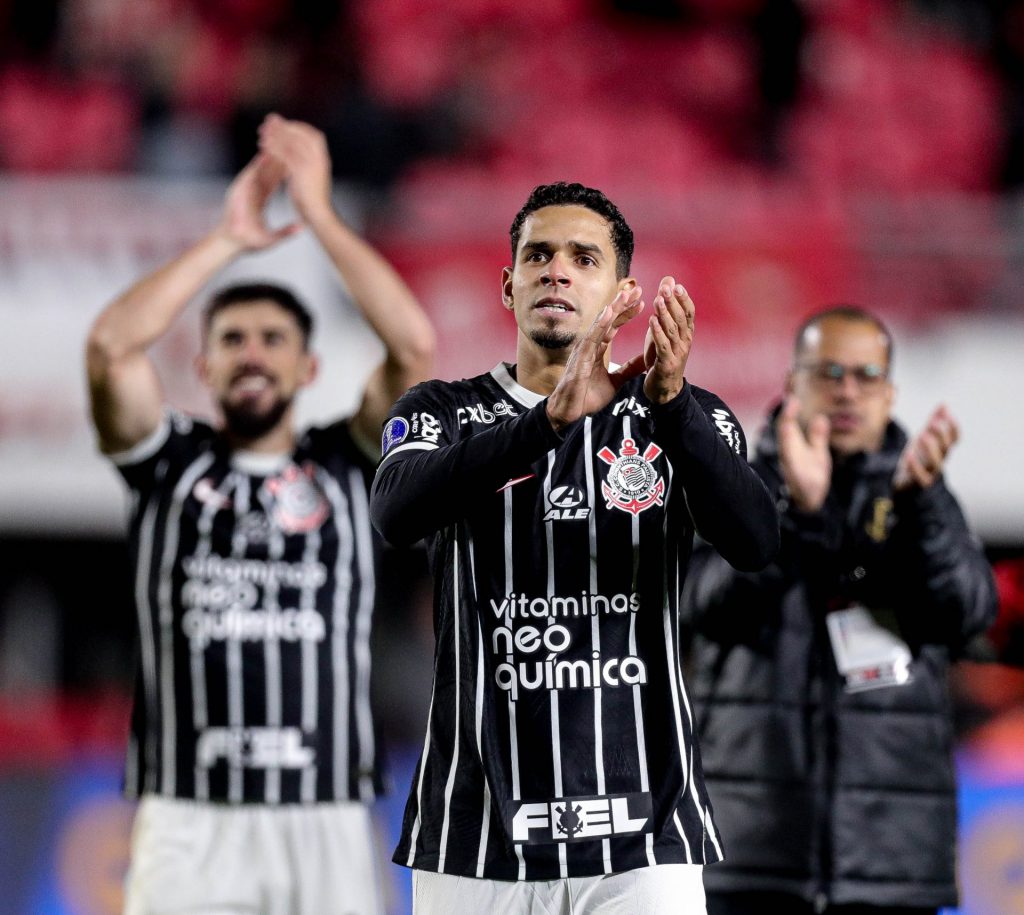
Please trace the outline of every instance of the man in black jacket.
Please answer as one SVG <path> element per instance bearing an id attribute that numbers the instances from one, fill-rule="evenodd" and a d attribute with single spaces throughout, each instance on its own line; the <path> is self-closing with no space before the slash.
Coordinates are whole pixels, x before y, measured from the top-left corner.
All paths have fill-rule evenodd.
<path id="1" fill-rule="evenodd" d="M 705 870 L 709 915 L 756 912 L 929 913 L 958 901 L 955 873 L 956 803 L 947 671 L 970 637 L 985 629 L 995 618 L 996 600 L 991 572 L 940 472 L 959 431 L 946 407 L 938 407 L 912 443 L 890 416 L 895 391 L 889 378 L 892 338 L 878 318 L 856 307 L 837 307 L 812 316 L 798 331 L 785 403 L 773 412 L 753 465 L 778 501 L 783 544 L 776 562 L 760 573 L 739 573 L 706 547 L 693 557 L 682 604 L 693 613 L 692 681 L 705 774 L 726 854 L 725 863 Z"/>

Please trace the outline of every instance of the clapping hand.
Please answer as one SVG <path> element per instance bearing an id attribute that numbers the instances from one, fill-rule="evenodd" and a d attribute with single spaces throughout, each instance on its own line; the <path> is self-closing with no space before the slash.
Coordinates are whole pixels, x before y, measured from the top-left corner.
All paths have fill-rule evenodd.
<path id="1" fill-rule="evenodd" d="M 258 251 L 269 247 L 299 231 L 300 225 L 290 224 L 275 230 L 266 225 L 266 203 L 286 178 L 283 163 L 261 153 L 256 155 L 236 177 L 226 192 L 223 214 L 217 231 L 241 251 Z"/>
<path id="2" fill-rule="evenodd" d="M 667 276 L 661 280 L 658 294 L 653 303 L 654 314 L 650 317 L 643 358 L 647 373 L 644 383 L 645 394 L 653 403 L 664 404 L 676 397 L 682 389 L 685 380 L 684 373 L 693 338 L 695 307 L 684 287 L 676 283 L 673 277 Z"/>
<path id="3" fill-rule="evenodd" d="M 628 380 L 640 374 L 644 369 L 644 358 L 638 355 L 616 370 L 609 370 L 604 357 L 619 328 L 638 315 L 644 307 L 639 286 L 620 291 L 611 302 L 600 312 L 587 332 L 575 345 L 569 357 L 564 373 L 548 399 L 546 407 L 549 420 L 556 431 L 585 416 L 600 410 L 610 402 L 619 388 Z"/>
<path id="4" fill-rule="evenodd" d="M 946 457 L 959 437 L 959 428 L 957 423 L 944 405 L 940 405 L 932 414 L 925 426 L 912 441 L 908 443 L 901 455 L 893 481 L 894 489 L 901 491 L 916 486 L 924 489 L 935 483 L 942 471 Z"/>
<path id="5" fill-rule="evenodd" d="M 829 447 L 830 424 L 828 418 L 821 414 L 814 416 L 805 430 L 798 420 L 800 401 L 791 395 L 786 401 L 776 423 L 781 469 L 791 502 L 799 511 L 812 512 L 819 510 L 825 501 L 831 484 L 832 458 Z"/>

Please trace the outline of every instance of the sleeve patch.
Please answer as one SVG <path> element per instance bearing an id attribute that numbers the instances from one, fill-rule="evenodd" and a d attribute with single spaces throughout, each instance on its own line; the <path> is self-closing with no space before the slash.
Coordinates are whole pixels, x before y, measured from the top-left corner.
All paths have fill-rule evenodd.
<path id="1" fill-rule="evenodd" d="M 735 453 L 741 454 L 741 441 L 737 425 L 728 411 L 719 408 L 712 411 L 711 416 L 721 436 L 729 445 Z"/>
<path id="2" fill-rule="evenodd" d="M 443 431 L 442 425 L 432 414 L 424 412 L 418 412 L 413 414 L 411 426 L 413 437 L 419 440 L 436 445 Z"/>
<path id="3" fill-rule="evenodd" d="M 382 439 L 382 454 L 385 455 L 394 447 L 402 443 L 408 437 L 410 429 L 409 423 L 403 417 L 394 417 L 387 422 L 384 428 Z"/>

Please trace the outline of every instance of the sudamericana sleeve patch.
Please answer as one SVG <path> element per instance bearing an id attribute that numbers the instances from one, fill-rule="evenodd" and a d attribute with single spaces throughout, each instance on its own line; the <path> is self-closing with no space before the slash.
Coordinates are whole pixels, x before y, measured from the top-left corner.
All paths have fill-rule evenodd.
<path id="1" fill-rule="evenodd" d="M 386 455 L 390 449 L 403 442 L 408 436 L 410 428 L 408 421 L 401 417 L 394 417 L 387 422 L 384 428 L 382 438 L 382 455 Z"/>

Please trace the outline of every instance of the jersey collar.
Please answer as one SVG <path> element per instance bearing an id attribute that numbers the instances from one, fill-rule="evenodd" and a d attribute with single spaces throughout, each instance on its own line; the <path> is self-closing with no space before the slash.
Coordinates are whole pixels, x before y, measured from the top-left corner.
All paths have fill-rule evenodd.
<path id="1" fill-rule="evenodd" d="M 501 362 L 492 369 L 490 374 L 497 384 L 519 403 L 529 408 L 535 406 L 546 398 L 542 395 L 531 391 L 518 383 L 512 375 L 509 364 Z"/>

